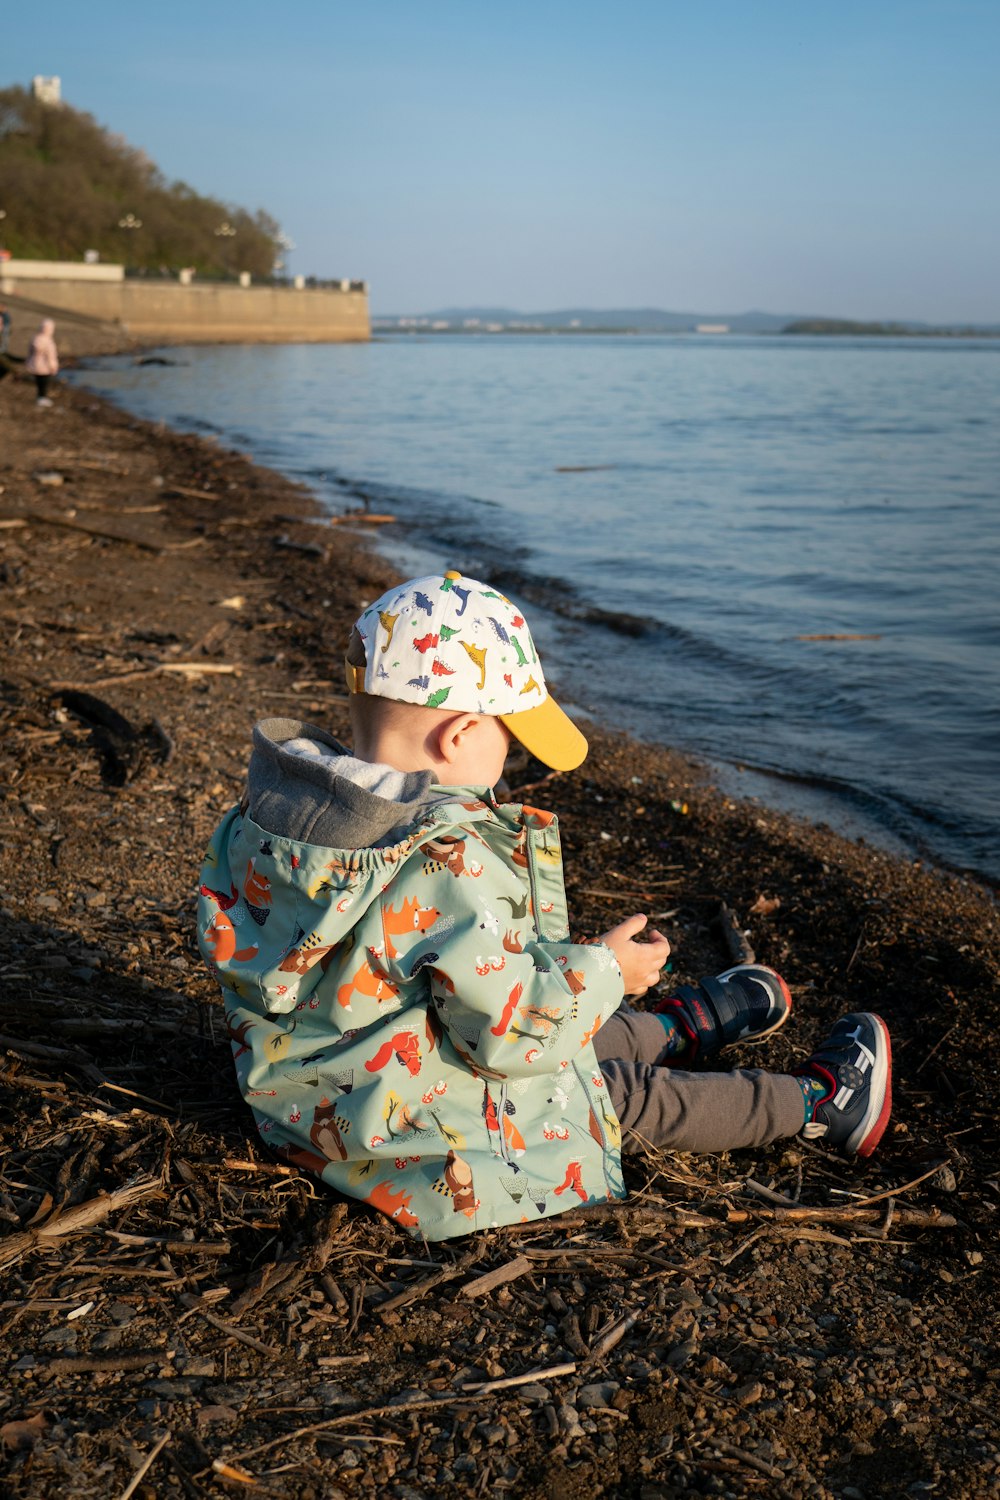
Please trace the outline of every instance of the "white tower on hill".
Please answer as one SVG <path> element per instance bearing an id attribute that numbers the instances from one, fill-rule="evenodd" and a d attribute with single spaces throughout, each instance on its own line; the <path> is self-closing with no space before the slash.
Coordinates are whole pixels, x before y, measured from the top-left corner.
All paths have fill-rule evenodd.
<path id="1" fill-rule="evenodd" d="M 56 106 L 61 105 L 61 79 L 57 76 L 51 76 L 35 75 L 32 81 L 32 94 L 34 98 L 45 105 Z"/>

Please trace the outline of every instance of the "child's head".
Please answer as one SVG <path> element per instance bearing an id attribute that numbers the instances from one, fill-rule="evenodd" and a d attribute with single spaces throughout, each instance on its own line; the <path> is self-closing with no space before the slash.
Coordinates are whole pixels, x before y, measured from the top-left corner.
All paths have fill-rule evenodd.
<path id="1" fill-rule="evenodd" d="M 440 783 L 490 785 L 499 779 L 511 735 L 552 769 L 570 770 L 582 763 L 588 748 L 584 737 L 550 696 L 525 619 L 501 593 L 473 579 L 451 572 L 412 580 L 388 591 L 361 614 L 352 635 L 345 663 L 356 753 L 365 759 L 383 761 L 403 770 L 431 769 Z"/>

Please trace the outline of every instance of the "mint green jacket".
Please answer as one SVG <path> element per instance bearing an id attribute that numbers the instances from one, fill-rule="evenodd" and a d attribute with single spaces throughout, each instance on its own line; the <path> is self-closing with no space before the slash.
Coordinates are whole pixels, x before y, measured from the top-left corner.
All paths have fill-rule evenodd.
<path id="1" fill-rule="evenodd" d="M 431 787 L 412 824 L 385 846 L 339 849 L 277 835 L 236 807 L 224 818 L 209 847 L 201 878 L 199 936 L 202 952 L 221 985 L 239 1085 L 265 1142 L 289 1161 L 314 1172 L 340 1191 L 375 1206 L 416 1235 L 437 1240 L 622 1198 L 620 1131 L 593 1048 L 593 1036 L 622 1000 L 621 970 L 607 946 L 570 943 L 558 829 L 555 816 L 524 806 L 500 805 L 484 790 Z"/>

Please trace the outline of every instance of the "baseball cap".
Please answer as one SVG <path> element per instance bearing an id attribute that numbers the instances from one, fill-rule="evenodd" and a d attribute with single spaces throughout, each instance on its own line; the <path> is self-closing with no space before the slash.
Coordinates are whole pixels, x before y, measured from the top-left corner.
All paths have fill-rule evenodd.
<path id="1" fill-rule="evenodd" d="M 569 771 L 580 765 L 588 752 L 587 739 L 549 694 L 538 655 L 523 615 L 502 593 L 479 581 L 453 571 L 414 579 L 388 590 L 362 613 L 355 626 L 364 644 L 366 667 L 345 666 L 349 691 L 432 707 L 497 716 L 522 745 L 551 769 Z"/>

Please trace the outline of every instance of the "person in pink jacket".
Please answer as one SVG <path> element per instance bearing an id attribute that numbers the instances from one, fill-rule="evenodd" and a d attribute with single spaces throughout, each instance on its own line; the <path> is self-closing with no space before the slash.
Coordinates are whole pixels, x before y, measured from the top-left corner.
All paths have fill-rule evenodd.
<path id="1" fill-rule="evenodd" d="M 36 404 L 41 407 L 48 407 L 53 404 L 47 393 L 50 378 L 58 373 L 59 367 L 58 353 L 54 337 L 55 323 L 50 319 L 45 319 L 31 342 L 25 366 L 26 371 L 35 377 L 37 396 Z"/>

